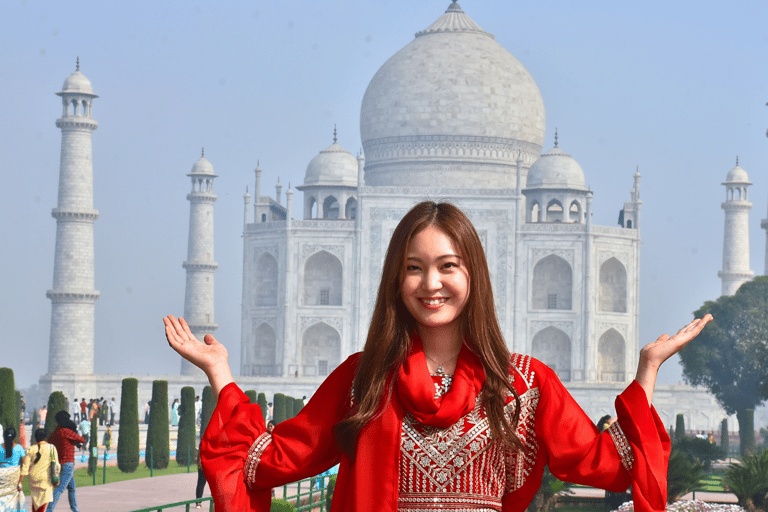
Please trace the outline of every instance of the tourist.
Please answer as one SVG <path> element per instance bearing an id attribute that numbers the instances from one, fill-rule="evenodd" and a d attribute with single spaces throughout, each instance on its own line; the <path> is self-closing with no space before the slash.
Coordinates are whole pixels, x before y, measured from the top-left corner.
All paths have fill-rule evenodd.
<path id="1" fill-rule="evenodd" d="M 88 405 L 85 398 L 84 397 L 80 403 L 80 421 L 84 421 L 87 417 L 87 411 Z"/>
<path id="2" fill-rule="evenodd" d="M 196 425 L 201 425 L 202 403 L 199 396 L 196 396 L 194 406 L 195 411 Z"/>
<path id="3" fill-rule="evenodd" d="M 74 458 L 75 448 L 85 442 L 85 439 L 77 433 L 76 428 L 66 411 L 59 411 L 55 417 L 57 426 L 49 437 L 48 441 L 56 447 L 61 465 L 60 483 L 54 490 L 49 512 L 53 511 L 61 495 L 65 489 L 68 491 L 68 497 L 70 508 L 73 512 L 78 512 L 76 500 L 76 485 L 74 475 Z"/>
<path id="4" fill-rule="evenodd" d="M 47 417 L 47 408 L 44 404 L 40 409 L 38 413 L 38 419 L 39 423 L 38 427 L 45 428 L 45 425 Z"/>
<path id="5" fill-rule="evenodd" d="M 78 430 L 79 434 L 83 437 L 84 441 L 81 446 L 81 451 L 83 455 L 87 454 L 87 447 L 90 435 L 91 423 L 84 415 L 83 418 L 80 422 L 78 426 Z"/>
<path id="6" fill-rule="evenodd" d="M 206 480 L 200 458 L 200 447 L 198 447 L 197 454 L 197 465 L 198 477 L 196 487 L 196 499 L 199 500 L 202 498 L 203 493 L 206 482 Z M 195 508 L 202 508 L 202 504 L 198 501 L 195 506 Z"/>
<path id="7" fill-rule="evenodd" d="M 632 484 L 635 512 L 665 510 L 669 438 L 651 404 L 657 372 L 661 364 L 692 340 L 712 317 L 695 320 L 671 337 L 665 334 L 641 350 L 636 378 L 616 400 L 617 421 L 602 435 L 570 395 L 551 368 L 527 356 L 509 353 L 496 317 L 490 277 L 480 238 L 467 217 L 455 205 L 423 202 L 411 209 L 395 228 L 382 268 L 381 282 L 363 353 L 353 355 L 335 369 L 296 417 L 280 423 L 268 434 L 259 408 L 234 384 L 225 347 L 208 334 L 200 344 L 185 321 L 169 316 L 164 319 L 167 341 L 183 357 L 206 373 L 218 402 L 202 442 L 201 461 L 218 509 L 269 511 L 271 488 L 313 476 L 341 462 L 331 508 L 346 511 L 455 508 L 524 511 L 537 491 L 546 465 L 556 478 L 619 492 Z"/>
<path id="8" fill-rule="evenodd" d="M 44 512 L 48 503 L 53 502 L 53 494 L 55 486 L 51 483 L 51 464 L 58 464 L 58 454 L 54 445 L 47 443 L 45 429 L 37 429 L 34 433 L 35 444 L 27 451 L 21 470 L 21 479 L 28 475 L 31 494 L 33 512 Z"/>
<path id="9" fill-rule="evenodd" d="M 109 402 L 109 407 L 110 415 L 109 422 L 110 426 L 114 426 L 115 422 L 116 402 L 114 397 L 113 396 Z"/>
<path id="10" fill-rule="evenodd" d="M 178 426 L 179 418 L 179 411 L 180 403 L 178 398 L 175 398 L 171 406 L 170 423 L 171 426 Z"/>
<path id="11" fill-rule="evenodd" d="M 148 401 L 145 406 L 144 409 L 145 414 L 144 417 L 144 423 L 148 425 L 149 424 L 150 416 L 151 402 Z"/>
<path id="12" fill-rule="evenodd" d="M 7 511 L 17 510 L 20 503 L 23 507 L 24 499 L 21 489 L 20 462 L 26 451 L 19 444 L 15 443 L 17 432 L 15 428 L 9 426 L 3 432 L 3 443 L 0 447 L 0 510 Z"/>

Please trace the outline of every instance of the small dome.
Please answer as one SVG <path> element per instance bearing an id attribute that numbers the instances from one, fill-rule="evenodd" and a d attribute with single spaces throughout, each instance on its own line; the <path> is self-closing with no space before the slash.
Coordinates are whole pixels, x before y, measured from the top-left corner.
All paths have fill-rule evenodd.
<path id="1" fill-rule="evenodd" d="M 216 177 L 212 164 L 205 158 L 201 157 L 193 166 L 191 171 L 189 175 L 207 175 Z"/>
<path id="2" fill-rule="evenodd" d="M 557 146 L 541 155 L 533 164 L 528 173 L 526 188 L 565 188 L 586 190 L 584 173 L 581 167 L 572 157 Z"/>
<path id="3" fill-rule="evenodd" d="M 76 93 L 93 94 L 93 89 L 91 83 L 80 71 L 76 71 L 66 78 L 63 84 L 61 92 L 68 93 Z"/>
<path id="4" fill-rule="evenodd" d="M 729 171 L 726 178 L 726 182 L 738 182 L 749 183 L 749 179 L 746 171 L 737 164 L 734 168 Z"/>
<path id="5" fill-rule="evenodd" d="M 335 186 L 357 186 L 358 166 L 357 159 L 336 142 L 321 152 L 311 160 L 307 167 L 303 186 L 312 185 Z"/>

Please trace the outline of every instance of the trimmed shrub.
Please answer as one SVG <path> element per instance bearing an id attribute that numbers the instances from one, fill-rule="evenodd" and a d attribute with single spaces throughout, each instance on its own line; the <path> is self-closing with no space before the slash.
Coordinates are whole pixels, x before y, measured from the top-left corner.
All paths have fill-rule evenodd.
<path id="1" fill-rule="evenodd" d="M 304 406 L 304 404 L 303 400 L 296 398 L 293 402 L 293 412 L 292 417 L 296 417 Z"/>
<path id="2" fill-rule="evenodd" d="M 250 403 L 253 404 L 257 403 L 257 394 L 256 390 L 248 390 L 243 393 L 247 396 L 248 396 Z"/>
<path id="3" fill-rule="evenodd" d="M 717 460 L 723 457 L 721 448 L 716 445 L 712 444 L 707 440 L 694 437 L 686 437 L 676 443 L 675 447 L 684 453 L 692 463 L 700 463 L 705 471 L 709 470 L 713 461 Z"/>
<path id="4" fill-rule="evenodd" d="M 272 499 L 270 508 L 270 512 L 295 512 L 295 508 L 293 504 L 283 499 Z"/>
<path id="5" fill-rule="evenodd" d="M 88 475 L 93 475 L 98 465 L 98 414 L 93 417 L 91 421 L 91 428 L 89 442 L 89 448 Z"/>
<path id="6" fill-rule="evenodd" d="M 258 398 L 258 403 L 261 409 L 263 418 L 266 423 L 266 420 L 268 409 L 266 397 L 267 396 L 263 393 L 259 393 Z"/>
<path id="7" fill-rule="evenodd" d="M 16 406 L 15 383 L 14 374 L 12 369 L 4 367 L 0 369 L 0 423 L 5 428 L 12 425 L 18 432 L 18 423 L 19 417 L 16 411 Z"/>
<path id="8" fill-rule="evenodd" d="M 214 396 L 212 387 L 209 385 L 204 387 L 202 398 L 201 423 L 200 437 L 202 438 L 215 408 L 217 397 Z"/>
<path id="9" fill-rule="evenodd" d="M 57 423 L 55 419 L 56 414 L 60 411 L 67 410 L 65 395 L 60 391 L 55 391 L 50 394 L 47 407 L 47 413 L 45 425 L 46 435 L 49 436 L 57 426 Z"/>
<path id="10" fill-rule="evenodd" d="M 197 458 L 195 404 L 195 392 L 194 388 L 190 386 L 182 387 L 181 394 L 181 402 L 178 410 L 179 414 L 179 420 L 176 453 L 176 460 L 179 465 L 194 464 Z"/>
<path id="11" fill-rule="evenodd" d="M 15 413 L 14 417 L 16 420 L 16 425 L 17 435 L 15 440 L 18 444 L 21 436 L 21 429 L 25 427 L 23 427 L 23 419 L 21 416 L 21 400 L 22 402 L 21 393 L 17 390 L 15 390 L 15 402 L 16 400 L 15 409 Z"/>
<path id="12" fill-rule="evenodd" d="M 145 462 L 148 468 L 153 464 L 153 469 L 164 469 L 168 467 L 170 455 L 168 399 L 168 382 L 164 380 L 154 380 L 152 390 L 152 398 L 150 408 L 150 415 L 147 433 L 147 439 L 145 457 Z"/>
<path id="13" fill-rule="evenodd" d="M 117 448 L 117 465 L 121 472 L 132 473 L 137 470 L 140 458 L 140 446 L 138 415 L 138 380 L 134 378 L 124 378 L 122 382 L 118 436 L 119 442 Z"/>
<path id="14" fill-rule="evenodd" d="M 757 449 L 754 425 L 754 409 L 746 409 L 743 413 L 737 412 L 737 418 L 739 425 L 740 449 L 740 453 L 742 456 L 755 454 Z"/>
<path id="15" fill-rule="evenodd" d="M 722 420 L 721 424 L 720 441 L 721 450 L 726 458 L 730 457 L 729 446 L 729 437 L 728 422 L 727 418 Z"/>
<path id="16" fill-rule="evenodd" d="M 677 414 L 676 419 L 676 423 L 674 441 L 675 443 L 679 441 L 685 437 L 685 425 L 684 418 L 683 414 Z"/>
<path id="17" fill-rule="evenodd" d="M 273 400 L 273 420 L 276 425 L 287 419 L 286 414 L 286 404 L 287 398 L 284 394 L 280 393 L 275 393 Z"/>
<path id="18" fill-rule="evenodd" d="M 35 428 L 36 428 L 39 421 L 38 420 L 38 415 L 37 408 L 33 408 L 32 421 L 33 432 Z"/>

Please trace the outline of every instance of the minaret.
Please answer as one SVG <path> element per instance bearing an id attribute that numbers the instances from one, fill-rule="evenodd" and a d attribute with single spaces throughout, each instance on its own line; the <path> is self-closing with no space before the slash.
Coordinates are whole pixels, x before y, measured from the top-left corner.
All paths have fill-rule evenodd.
<path id="1" fill-rule="evenodd" d="M 751 184 L 745 170 L 739 167 L 737 158 L 735 167 L 727 173 L 726 181 L 722 183 L 726 188 L 726 201 L 720 205 L 725 212 L 723 255 L 723 268 L 718 274 L 722 281 L 722 295 L 733 295 L 744 282 L 751 280 L 754 276 L 754 272 L 750 270 L 749 235 L 749 211 L 753 206 L 748 200 L 748 188 Z"/>
<path id="2" fill-rule="evenodd" d="M 217 177 L 211 164 L 204 157 L 204 150 L 201 157 L 193 166 L 191 171 L 187 176 L 191 177 L 192 188 L 187 198 L 190 202 L 190 217 L 188 241 L 188 256 L 183 266 L 186 270 L 186 282 L 184 316 L 196 338 L 201 342 L 206 334 L 213 334 L 217 328 L 214 317 L 214 272 L 218 266 L 214 259 L 214 237 L 213 204 L 217 198 L 213 191 L 213 180 Z M 201 375 L 198 369 L 187 361 L 182 359 L 181 375 Z"/>
<path id="3" fill-rule="evenodd" d="M 62 134 L 58 196 L 57 207 L 51 211 L 57 223 L 54 262 L 53 286 L 46 294 L 52 305 L 48 374 L 72 373 L 94 373 L 94 320 L 95 302 L 100 293 L 94 289 L 94 222 L 98 217 L 98 211 L 93 208 L 92 133 L 99 125 L 92 117 L 92 102 L 95 97 L 90 81 L 79 71 L 79 56 L 76 71 L 65 80 L 61 92 L 55 93 L 62 98 L 63 113 L 56 123 Z"/>

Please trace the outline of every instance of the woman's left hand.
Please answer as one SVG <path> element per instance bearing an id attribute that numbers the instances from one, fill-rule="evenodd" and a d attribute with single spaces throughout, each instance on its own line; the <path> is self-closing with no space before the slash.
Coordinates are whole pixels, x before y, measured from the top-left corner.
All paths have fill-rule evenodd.
<path id="1" fill-rule="evenodd" d="M 635 380 L 642 386 L 646 394 L 649 404 L 651 403 L 658 370 L 665 361 L 678 352 L 696 337 L 709 322 L 713 319 L 712 315 L 708 314 L 700 319 L 696 319 L 683 328 L 674 335 L 663 334 L 655 341 L 645 346 L 641 351 Z"/>

